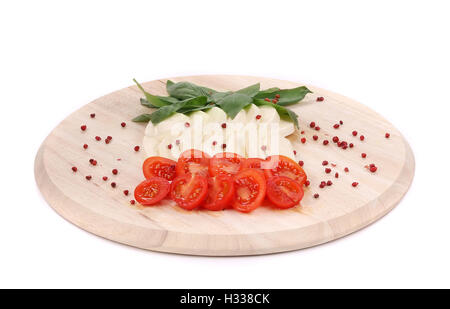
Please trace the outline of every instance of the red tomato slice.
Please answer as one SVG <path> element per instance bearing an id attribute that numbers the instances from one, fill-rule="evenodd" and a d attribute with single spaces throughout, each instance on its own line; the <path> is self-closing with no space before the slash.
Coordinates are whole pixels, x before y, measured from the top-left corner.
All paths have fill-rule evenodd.
<path id="1" fill-rule="evenodd" d="M 208 179 L 208 194 L 204 203 L 203 207 L 209 210 L 213 210 L 215 211 L 222 210 L 232 203 L 231 202 L 234 196 L 234 189 L 233 180 L 231 176 L 219 175 L 215 177 Z"/>
<path id="2" fill-rule="evenodd" d="M 298 204 L 302 199 L 304 194 L 303 190 L 302 185 L 296 181 L 290 178 L 283 176 L 275 176 L 267 179 L 267 197 L 276 207 L 284 209 L 292 207 Z"/>
<path id="3" fill-rule="evenodd" d="M 255 209 L 261 205 L 264 199 L 266 192 L 266 182 L 264 174 L 262 171 L 255 169 L 246 169 L 241 171 L 234 176 L 235 198 L 232 205 L 234 209 L 238 210 L 242 212 L 249 212 Z"/>
<path id="4" fill-rule="evenodd" d="M 236 174 L 241 168 L 241 164 L 245 159 L 234 153 L 230 153 L 224 152 L 222 153 L 218 153 L 211 158 L 209 165 L 209 174 L 213 177 L 217 175 L 225 175 L 230 176 Z"/>
<path id="5" fill-rule="evenodd" d="M 153 205 L 157 203 L 167 196 L 170 190 L 170 183 L 166 179 L 159 177 L 150 177 L 139 184 L 135 189 L 134 194 L 136 201 L 145 206 Z"/>
<path id="6" fill-rule="evenodd" d="M 281 155 L 277 156 L 269 156 L 264 164 L 267 168 L 263 170 L 267 178 L 275 176 L 285 176 L 297 181 L 302 185 L 304 184 L 307 179 L 307 176 L 303 169 L 296 162 L 289 158 Z"/>
<path id="7" fill-rule="evenodd" d="M 153 156 L 155 157 L 150 157 L 145 160 L 143 164 L 143 172 L 146 179 L 153 177 L 161 177 L 167 180 L 172 180 L 175 178 L 176 170 L 176 162 L 172 160 L 163 157 Z"/>
<path id="8" fill-rule="evenodd" d="M 262 165 L 262 164 L 264 161 L 263 159 L 257 158 L 246 158 L 242 163 L 241 168 L 242 170 L 248 168 L 250 168 L 261 169 Z"/>
<path id="9" fill-rule="evenodd" d="M 177 176 L 172 183 L 171 190 L 171 198 L 181 207 L 187 210 L 191 210 L 199 206 L 205 199 L 207 195 L 208 189 L 208 185 L 207 178 L 199 174 L 192 174 L 188 173 L 183 175 Z"/>
<path id="10" fill-rule="evenodd" d="M 196 174 L 200 174 L 207 177 L 210 157 L 209 155 L 199 150 L 191 149 L 183 152 L 180 156 L 176 165 L 176 171 L 177 175 L 183 175 L 189 173 Z"/>

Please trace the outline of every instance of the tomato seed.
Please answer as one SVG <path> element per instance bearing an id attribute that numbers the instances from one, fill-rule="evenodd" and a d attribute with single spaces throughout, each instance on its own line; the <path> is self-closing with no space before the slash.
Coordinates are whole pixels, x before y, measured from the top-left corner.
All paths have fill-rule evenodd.
<path id="1" fill-rule="evenodd" d="M 349 145 L 350 148 L 353 148 L 354 146 L 353 142 L 352 144 L 351 142 Z"/>
<path id="2" fill-rule="evenodd" d="M 222 144 L 222 149 L 224 149 L 228 146 L 225 144 L 226 143 Z"/>
<path id="3" fill-rule="evenodd" d="M 268 102 L 270 102 L 270 99 L 268 98 L 263 99 Z"/>
<path id="4" fill-rule="evenodd" d="M 296 150 L 293 150 L 293 154 L 296 155 L 297 154 Z"/>
<path id="5" fill-rule="evenodd" d="M 277 104 L 278 102 L 278 100 L 277 99 L 273 99 L 272 102 L 272 103 Z"/>
<path id="6" fill-rule="evenodd" d="M 105 143 L 108 144 L 109 144 L 111 140 L 109 139 L 105 139 Z"/>
<path id="7" fill-rule="evenodd" d="M 217 145 L 217 141 L 213 141 L 212 144 L 213 146 Z"/>
<path id="8" fill-rule="evenodd" d="M 374 173 L 375 172 L 377 171 L 377 167 L 375 166 L 371 166 L 370 168 L 370 172 Z"/>

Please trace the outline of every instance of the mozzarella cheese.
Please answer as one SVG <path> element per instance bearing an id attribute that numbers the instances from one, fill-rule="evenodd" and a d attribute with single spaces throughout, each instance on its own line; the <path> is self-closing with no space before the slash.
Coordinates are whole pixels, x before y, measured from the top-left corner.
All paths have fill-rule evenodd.
<path id="1" fill-rule="evenodd" d="M 189 116 L 178 113 L 155 125 L 149 122 L 145 130 L 143 145 L 148 156 L 162 156 L 173 160 L 177 160 L 181 152 L 192 148 L 201 150 L 211 155 L 225 151 L 233 152 L 245 157 L 265 158 L 270 155 L 280 154 L 295 159 L 292 143 L 285 137 L 295 132 L 294 124 L 280 118 L 276 110 L 270 106 L 258 106 L 251 104 L 250 106 L 240 111 L 234 119 L 229 118 L 223 110 L 217 107 L 213 107 L 205 112 L 201 111 L 192 112 Z M 184 125 L 189 122 L 189 126 Z"/>

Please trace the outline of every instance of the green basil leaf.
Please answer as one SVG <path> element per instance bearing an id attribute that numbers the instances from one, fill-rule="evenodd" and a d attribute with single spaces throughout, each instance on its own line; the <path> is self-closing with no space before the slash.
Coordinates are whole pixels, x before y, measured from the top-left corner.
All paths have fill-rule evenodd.
<path id="1" fill-rule="evenodd" d="M 199 86 L 189 82 L 183 82 L 175 83 L 168 81 L 166 85 L 166 89 L 170 96 L 182 100 L 189 99 L 201 96 L 206 96 L 210 102 L 211 97 L 216 91 L 212 89 L 205 87 Z"/>
<path id="2" fill-rule="evenodd" d="M 144 98 L 140 98 L 140 101 L 141 105 L 142 105 L 149 108 L 159 108 L 159 107 L 152 104 L 145 99 Z"/>
<path id="3" fill-rule="evenodd" d="M 215 102 L 216 103 L 223 99 L 225 97 L 233 93 L 230 91 L 227 92 L 218 92 L 214 93 L 211 97 L 211 102 Z"/>
<path id="4" fill-rule="evenodd" d="M 152 116 L 152 114 L 142 114 L 132 119 L 133 122 L 149 122 L 151 120 Z"/>
<path id="5" fill-rule="evenodd" d="M 274 104 L 270 102 L 268 102 L 262 99 L 255 99 L 254 98 L 253 103 L 258 106 L 270 106 L 276 109 L 280 117 L 280 118 L 291 121 L 293 122 L 296 128 L 299 128 L 298 119 L 298 115 L 294 112 L 283 106 L 277 105 L 279 104 Z"/>
<path id="6" fill-rule="evenodd" d="M 227 115 L 232 119 L 245 107 L 252 103 L 252 98 L 249 96 L 244 94 L 238 93 L 233 93 L 231 94 L 226 96 L 222 99 L 220 100 L 216 103 L 220 108 L 224 110 Z"/>
<path id="7" fill-rule="evenodd" d="M 151 115 L 151 120 L 153 124 L 157 124 L 171 116 L 183 108 L 191 108 L 191 109 L 205 106 L 207 102 L 207 98 L 204 96 L 194 98 L 185 100 L 169 105 L 161 107 L 153 113 Z"/>
<path id="8" fill-rule="evenodd" d="M 208 104 L 208 105 L 196 107 L 185 107 L 178 110 L 179 113 L 187 114 L 196 111 L 201 111 L 209 109 L 215 106 L 215 104 Z"/>
<path id="9" fill-rule="evenodd" d="M 297 88 L 276 90 L 271 92 L 260 92 L 253 98 L 258 99 L 265 99 L 263 98 L 275 99 L 275 97 L 278 93 L 281 97 L 277 99 L 278 101 L 277 105 L 282 106 L 286 106 L 294 104 L 298 102 L 304 98 L 308 93 L 312 93 L 307 87 L 303 86 Z"/>
<path id="10" fill-rule="evenodd" d="M 158 96 L 159 99 L 170 104 L 178 103 L 179 101 L 178 99 L 168 96 Z"/>
<path id="11" fill-rule="evenodd" d="M 247 95 L 251 97 L 253 97 L 257 94 L 259 93 L 260 89 L 260 83 L 259 83 L 252 85 L 245 88 L 241 89 L 235 92 L 238 93 L 239 93 Z"/>
<path id="12" fill-rule="evenodd" d="M 160 99 L 162 98 L 151 94 L 144 90 L 142 86 L 135 80 L 137 79 L 133 79 L 133 80 L 141 91 L 144 93 L 147 102 L 148 102 L 152 105 L 157 107 L 161 107 L 169 104 L 171 104 L 167 102 Z"/>

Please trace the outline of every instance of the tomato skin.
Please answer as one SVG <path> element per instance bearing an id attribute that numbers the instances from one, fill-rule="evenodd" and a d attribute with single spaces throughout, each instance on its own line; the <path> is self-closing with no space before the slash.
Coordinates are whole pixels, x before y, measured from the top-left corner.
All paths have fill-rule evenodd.
<path id="1" fill-rule="evenodd" d="M 235 153 L 222 152 L 224 153 L 218 153 L 212 157 L 209 163 L 209 173 L 211 177 L 219 175 L 224 175 L 231 176 L 237 173 L 241 168 L 242 162 L 246 159 Z"/>
<path id="2" fill-rule="evenodd" d="M 249 212 L 259 207 L 262 203 L 266 194 L 266 182 L 264 174 L 262 171 L 255 169 L 246 169 L 241 171 L 233 177 L 234 181 L 235 191 L 235 196 L 234 200 L 232 204 L 233 208 L 239 211 L 244 212 Z"/>
<path id="3" fill-rule="evenodd" d="M 282 176 L 273 176 L 267 180 L 267 192 L 266 190 L 268 200 L 277 207 L 284 209 L 290 208 L 298 204 L 302 199 L 304 194 L 302 186 L 300 183 L 288 177 Z"/>
<path id="4" fill-rule="evenodd" d="M 307 175 L 299 164 L 291 159 L 285 156 L 279 155 L 269 156 L 264 164 L 266 167 L 266 169 L 263 169 L 267 179 L 274 176 L 285 176 L 290 178 L 298 182 L 302 185 L 307 181 Z"/>
<path id="5" fill-rule="evenodd" d="M 260 169 L 262 168 L 262 164 L 265 160 L 258 158 L 248 158 L 244 160 L 241 166 L 241 169 L 251 168 Z"/>
<path id="6" fill-rule="evenodd" d="M 203 205 L 204 208 L 206 209 L 215 211 L 222 210 L 228 206 L 230 206 L 233 199 L 235 191 L 232 177 L 224 175 L 219 175 L 208 179 L 208 194 Z"/>
<path id="7" fill-rule="evenodd" d="M 207 177 L 210 158 L 209 155 L 199 150 L 193 149 L 189 149 L 180 154 L 179 158 L 176 164 L 176 175 L 183 175 L 189 173 L 196 174 L 200 174 Z"/>
<path id="8" fill-rule="evenodd" d="M 173 180 L 170 191 L 171 191 L 170 195 L 172 200 L 173 200 L 181 207 L 187 210 L 191 210 L 199 206 L 205 199 L 207 195 L 208 191 L 208 185 L 207 178 L 199 174 L 193 174 L 189 173 L 182 175 L 178 176 Z"/>
<path id="9" fill-rule="evenodd" d="M 144 206 L 148 206 L 153 205 L 157 203 L 167 196 L 170 190 L 170 185 L 169 181 L 161 177 L 150 177 L 142 182 L 135 188 L 134 192 L 134 196 L 137 201 Z"/>
<path id="10" fill-rule="evenodd" d="M 177 162 L 163 157 L 156 156 L 150 157 L 145 160 L 143 164 L 143 172 L 146 179 L 153 177 L 161 177 L 167 180 L 173 180 L 176 175 L 176 166 Z"/>

